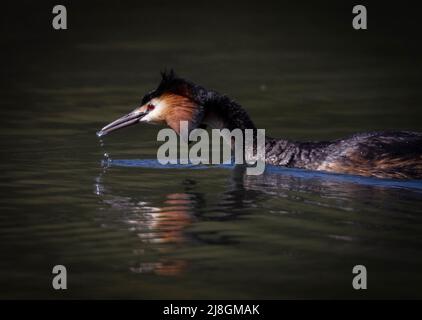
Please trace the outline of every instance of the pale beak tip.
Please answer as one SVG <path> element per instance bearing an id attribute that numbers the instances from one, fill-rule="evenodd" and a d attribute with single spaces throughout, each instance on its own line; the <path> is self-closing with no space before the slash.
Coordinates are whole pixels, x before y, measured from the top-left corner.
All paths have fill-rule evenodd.
<path id="1" fill-rule="evenodd" d="M 101 137 L 114 131 L 118 129 L 119 129 L 133 125 L 139 122 L 141 120 L 140 119 L 147 113 L 143 112 L 134 111 L 122 117 L 121 117 L 105 126 L 100 130 L 96 133 L 97 137 Z"/>
<path id="2" fill-rule="evenodd" d="M 107 133 L 101 130 L 96 132 L 97 137 L 101 137 L 105 135 Z"/>

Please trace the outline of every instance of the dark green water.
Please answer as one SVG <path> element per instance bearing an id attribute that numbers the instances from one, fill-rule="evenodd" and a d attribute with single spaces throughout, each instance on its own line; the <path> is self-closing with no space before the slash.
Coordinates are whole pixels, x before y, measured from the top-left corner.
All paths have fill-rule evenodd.
<path id="1" fill-rule="evenodd" d="M 112 2 L 106 6 L 68 5 L 69 30 L 53 31 L 50 26 L 52 5 L 32 6 L 31 13 L 15 20 L 17 8 L 5 12 L 9 19 L 3 25 L 1 113 L 0 248 L 0 298 L 335 298 L 422 297 L 422 186 L 420 182 L 398 185 L 378 180 L 318 175 L 286 170 L 274 170 L 259 177 L 246 176 L 239 170 L 209 168 L 204 170 L 111 166 L 104 168 L 101 164 L 105 151 L 115 160 L 156 159 L 158 127 L 136 126 L 106 137 L 102 146 L 94 133 L 105 124 L 135 108 L 143 94 L 157 85 L 159 70 L 172 66 L 181 75 L 231 96 L 246 108 L 259 128 L 265 128 L 269 135 L 295 139 L 332 139 L 361 131 L 392 129 L 422 130 L 422 107 L 420 51 L 412 33 L 400 33 L 381 15 L 375 15 L 366 33 L 352 30 L 350 6 L 334 7 L 331 11 L 304 4 L 287 7 L 282 4 L 184 6 L 173 4 L 126 5 Z M 55 264 L 64 264 L 68 271 L 68 290 L 58 292 L 51 289 L 52 269 Z M 352 289 L 352 267 L 360 263 L 368 268 L 368 290 L 364 292 Z M 415 32 L 410 18 L 404 25 Z"/>

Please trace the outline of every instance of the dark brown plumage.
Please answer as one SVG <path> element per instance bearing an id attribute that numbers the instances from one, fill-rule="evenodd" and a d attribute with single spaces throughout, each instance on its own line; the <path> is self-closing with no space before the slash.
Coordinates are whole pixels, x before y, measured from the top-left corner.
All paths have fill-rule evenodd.
<path id="1" fill-rule="evenodd" d="M 357 134 L 347 138 L 326 142 L 292 142 L 276 139 L 267 138 L 266 153 L 267 163 L 292 167 L 332 172 L 384 178 L 413 179 L 422 179 L 422 133 L 402 131 L 400 132 L 374 132 Z"/>

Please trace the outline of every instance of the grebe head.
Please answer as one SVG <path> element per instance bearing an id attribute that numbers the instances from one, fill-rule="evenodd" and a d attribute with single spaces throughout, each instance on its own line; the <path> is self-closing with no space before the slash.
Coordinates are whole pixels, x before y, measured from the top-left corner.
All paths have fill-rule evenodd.
<path id="1" fill-rule="evenodd" d="M 202 121 L 204 114 L 204 109 L 203 105 L 206 97 L 206 90 L 186 80 L 177 77 L 172 70 L 168 73 L 161 73 L 162 78 L 160 83 L 156 89 L 150 92 L 143 97 L 139 107 L 135 108 L 132 112 L 112 122 L 101 129 L 97 134 L 99 137 L 107 134 L 113 131 L 139 123 L 166 124 L 179 133 L 180 125 L 180 121 L 188 121 L 189 130 L 196 128 Z"/>

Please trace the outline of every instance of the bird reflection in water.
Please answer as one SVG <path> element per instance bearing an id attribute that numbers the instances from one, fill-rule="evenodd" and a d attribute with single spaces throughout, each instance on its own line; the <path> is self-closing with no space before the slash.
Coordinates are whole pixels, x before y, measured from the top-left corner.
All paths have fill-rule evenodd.
<path id="1" fill-rule="evenodd" d="M 185 192 L 171 193 L 163 195 L 164 198 L 159 205 L 146 200 L 128 196 L 122 196 L 114 193 L 111 187 L 104 184 L 104 177 L 107 171 L 106 167 L 101 174 L 97 177 L 94 187 L 94 193 L 100 197 L 102 203 L 113 210 L 111 223 L 119 225 L 123 224 L 129 231 L 136 233 L 140 240 L 142 246 L 134 252 L 139 258 L 154 256 L 157 261 L 144 261 L 130 267 L 131 272 L 154 274 L 164 276 L 176 276 L 184 272 L 187 267 L 187 262 L 180 259 L 174 259 L 168 258 L 176 246 L 183 243 L 188 239 L 184 229 L 190 226 L 194 218 L 193 211 L 201 203 L 201 195 L 191 191 L 194 182 L 187 180 L 184 183 Z M 106 216 L 103 226 L 108 226 L 110 223 L 110 215 Z M 118 216 L 114 216 L 117 212 Z"/>
<path id="2" fill-rule="evenodd" d="M 154 261 L 142 262 L 130 268 L 133 272 L 175 276 L 180 274 L 188 268 L 188 261 L 171 258 L 177 245 L 194 242 L 215 243 L 225 244 L 238 241 L 235 237 L 219 237 L 218 232 L 213 233 L 213 238 L 203 238 L 203 233 L 195 234 L 185 231 L 196 220 L 203 220 L 202 212 L 216 212 L 218 216 L 207 215 L 206 219 L 219 221 L 236 219 L 251 212 L 256 212 L 257 208 L 262 208 L 262 214 L 287 214 L 293 216 L 304 211 L 318 215 L 318 209 L 332 208 L 336 210 L 336 219 L 327 221 L 327 225 L 343 222 L 345 226 L 358 223 L 352 219 L 360 219 L 360 215 L 349 215 L 348 212 L 360 212 L 364 203 L 383 208 L 388 212 L 394 210 L 399 218 L 402 214 L 394 205 L 400 202 L 406 203 L 420 198 L 422 187 L 421 182 L 403 182 L 316 173 L 309 171 L 284 169 L 270 170 L 259 176 L 250 176 L 245 173 L 245 168 L 237 165 L 229 175 L 229 179 L 220 192 L 209 196 L 218 198 L 218 204 L 211 207 L 205 203 L 205 195 L 196 191 L 198 186 L 196 181 L 185 179 L 181 188 L 177 188 L 178 192 L 163 194 L 163 198 L 152 202 L 145 198 L 141 198 L 136 192 L 136 186 L 128 192 L 134 196 L 120 196 L 122 189 L 115 193 L 110 185 L 105 186 L 103 179 L 105 171 L 96 179 L 95 192 L 106 206 L 107 214 L 106 220 L 110 221 L 110 215 L 118 214 L 116 223 L 124 223 L 125 228 L 137 233 L 143 246 L 136 252 L 139 257 L 150 257 L 149 253 L 153 252 Z M 342 228 L 340 233 L 324 235 L 335 239 L 357 241 L 360 237 L 359 229 Z M 266 202 L 275 199 L 283 199 L 276 208 L 266 207 Z M 373 223 L 380 223 L 374 217 Z M 107 208 L 112 208 L 113 214 Z M 133 188 L 128 185 L 129 191 Z"/>

